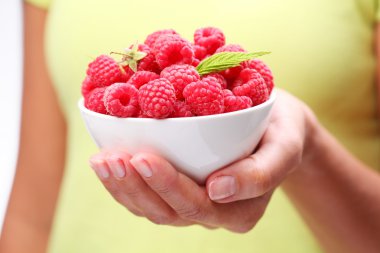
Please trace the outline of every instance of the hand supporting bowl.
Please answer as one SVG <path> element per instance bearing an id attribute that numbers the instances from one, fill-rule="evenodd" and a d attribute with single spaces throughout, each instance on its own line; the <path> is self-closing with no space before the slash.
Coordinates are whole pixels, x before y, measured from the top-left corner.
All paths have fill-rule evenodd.
<path id="1" fill-rule="evenodd" d="M 270 112 L 275 100 L 275 89 L 271 95 L 269 100 L 260 105 L 239 111 L 216 115 L 182 118 L 171 118 L 162 120 L 142 118 L 119 118 L 94 112 L 84 107 L 83 98 L 79 100 L 78 105 L 88 131 L 99 148 L 104 149 L 125 149 L 132 155 L 139 152 L 150 152 L 161 156 L 169 161 L 180 171 L 202 184 L 210 173 L 251 154 L 259 142 L 268 125 Z"/>

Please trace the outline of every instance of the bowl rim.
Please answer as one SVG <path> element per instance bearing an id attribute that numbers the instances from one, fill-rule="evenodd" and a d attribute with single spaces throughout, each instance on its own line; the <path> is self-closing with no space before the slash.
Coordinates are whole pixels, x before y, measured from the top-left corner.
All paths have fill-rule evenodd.
<path id="1" fill-rule="evenodd" d="M 175 121 L 173 122 L 182 121 L 188 121 L 186 122 L 197 120 L 199 121 L 204 120 L 216 119 L 232 117 L 238 115 L 250 113 L 272 105 L 276 99 L 276 88 L 274 88 L 271 93 L 269 99 L 263 103 L 246 109 L 225 113 L 211 115 L 201 116 L 190 117 L 170 118 L 161 119 L 147 118 L 134 118 L 136 117 L 120 118 L 115 116 L 107 115 L 95 112 L 88 109 L 84 106 L 84 99 L 82 96 L 78 101 L 78 106 L 81 111 L 94 117 L 106 119 L 118 120 L 123 121 L 149 122 L 166 121 L 164 122 Z"/>

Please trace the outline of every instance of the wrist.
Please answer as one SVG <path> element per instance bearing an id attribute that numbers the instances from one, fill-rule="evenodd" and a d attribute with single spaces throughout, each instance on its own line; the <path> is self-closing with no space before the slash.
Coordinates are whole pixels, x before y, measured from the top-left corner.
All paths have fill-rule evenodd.
<path id="1" fill-rule="evenodd" d="M 313 112 L 305 105 L 304 111 L 305 117 L 305 133 L 303 149 L 302 156 L 300 163 L 288 176 L 282 185 L 286 191 L 290 184 L 293 187 L 300 184 L 304 183 L 306 178 L 313 176 L 315 170 L 313 169 L 318 167 L 318 162 L 323 156 L 324 149 L 323 144 L 324 136 L 324 129 Z"/>
<path id="2" fill-rule="evenodd" d="M 323 140 L 323 128 L 315 115 L 307 106 L 305 109 L 305 130 L 306 128 L 305 135 L 304 146 L 301 163 L 298 167 L 302 168 L 306 165 L 312 163 L 312 161 L 319 157 L 323 149 L 322 145 L 321 140 Z"/>

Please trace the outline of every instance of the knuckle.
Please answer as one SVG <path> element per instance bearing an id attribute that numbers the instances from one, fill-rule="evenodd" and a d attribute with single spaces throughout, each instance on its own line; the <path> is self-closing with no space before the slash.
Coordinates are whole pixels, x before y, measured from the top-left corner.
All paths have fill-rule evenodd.
<path id="1" fill-rule="evenodd" d="M 121 195 L 121 193 L 119 189 L 113 184 L 105 184 L 105 187 L 112 196 L 117 196 Z"/>
<path id="2" fill-rule="evenodd" d="M 136 216 L 140 217 L 144 216 L 143 215 L 138 209 L 130 207 L 126 207 L 127 210 Z"/>
<path id="3" fill-rule="evenodd" d="M 113 198 L 118 202 L 123 205 L 126 203 L 124 203 L 125 197 L 125 193 L 121 191 L 120 192 L 119 186 L 118 188 L 116 184 L 110 184 L 106 185 L 106 188 Z"/>
<path id="4" fill-rule="evenodd" d="M 230 229 L 232 231 L 236 233 L 243 234 L 247 233 L 253 229 L 256 224 L 257 223 L 245 223 Z"/>
<path id="5" fill-rule="evenodd" d="M 205 214 L 200 207 L 201 206 L 195 205 L 194 206 L 181 208 L 175 210 L 180 217 L 184 219 L 191 220 L 204 220 L 205 216 Z"/>
<path id="6" fill-rule="evenodd" d="M 250 214 L 246 216 L 238 222 L 236 224 L 231 230 L 237 233 L 246 233 L 250 231 L 255 227 L 257 223 L 262 217 L 265 211 L 266 207 L 266 202 L 264 197 L 260 197 L 257 199 L 263 199 L 263 202 L 258 205 L 255 205 L 255 211 L 251 212 L 250 213 Z"/>
<path id="7" fill-rule="evenodd" d="M 167 213 L 165 214 L 152 214 L 147 216 L 148 220 L 149 220 L 153 223 L 159 225 L 169 225 L 174 223 L 176 219 L 174 215 L 172 214 Z"/>
<path id="8" fill-rule="evenodd" d="M 284 145 L 285 146 L 284 151 L 287 152 L 289 165 L 294 166 L 298 165 L 301 162 L 302 158 L 303 147 L 303 143 L 302 139 L 298 136 L 292 136 L 294 137 L 290 137 Z"/>
<path id="9" fill-rule="evenodd" d="M 111 192 L 112 197 L 119 203 L 123 205 L 125 204 L 124 202 L 124 198 L 123 194 L 117 191 L 115 192 Z"/>
<path id="10" fill-rule="evenodd" d="M 267 170 L 261 162 L 253 156 L 252 156 L 248 158 L 251 160 L 251 164 L 248 177 L 249 177 L 252 183 L 252 186 L 254 186 L 256 190 L 254 191 L 258 194 L 256 195 L 261 195 L 265 193 L 266 189 L 268 189 L 272 184 L 273 178 L 271 174 L 267 172 Z"/>
<path id="11" fill-rule="evenodd" d="M 153 185 L 152 186 L 153 189 L 160 195 L 166 196 L 170 194 L 173 190 L 178 188 L 177 185 L 177 177 L 173 176 L 167 176 L 157 184 Z"/>
<path id="12" fill-rule="evenodd" d="M 131 188 L 133 189 L 127 188 L 129 189 L 125 189 L 124 194 L 128 196 L 128 197 L 135 198 L 139 197 L 141 195 L 141 191 L 140 190 L 136 188 Z"/>

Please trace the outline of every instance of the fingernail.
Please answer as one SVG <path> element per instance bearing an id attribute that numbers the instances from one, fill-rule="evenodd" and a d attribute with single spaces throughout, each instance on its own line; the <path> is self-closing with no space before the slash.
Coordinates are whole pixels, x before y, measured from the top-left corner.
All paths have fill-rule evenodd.
<path id="1" fill-rule="evenodd" d="M 120 178 L 121 178 L 125 177 L 126 173 L 125 169 L 124 169 L 122 161 L 118 158 L 111 160 L 111 165 L 112 171 L 115 177 Z"/>
<path id="2" fill-rule="evenodd" d="M 100 163 L 94 163 L 97 165 L 92 165 L 93 169 L 98 176 L 98 177 L 102 179 L 106 179 L 109 178 L 110 174 L 109 174 L 108 170 L 104 164 Z"/>
<path id="3" fill-rule="evenodd" d="M 209 195 L 210 199 L 215 200 L 220 200 L 226 198 L 235 194 L 236 192 L 236 181 L 234 177 L 230 176 L 222 176 L 216 178 L 210 183 L 209 188 Z"/>
<path id="4" fill-rule="evenodd" d="M 147 162 L 147 161 L 137 155 L 138 156 L 134 156 L 130 161 L 131 165 L 132 164 L 139 174 L 143 176 L 148 178 L 152 176 L 152 171 Z"/>

